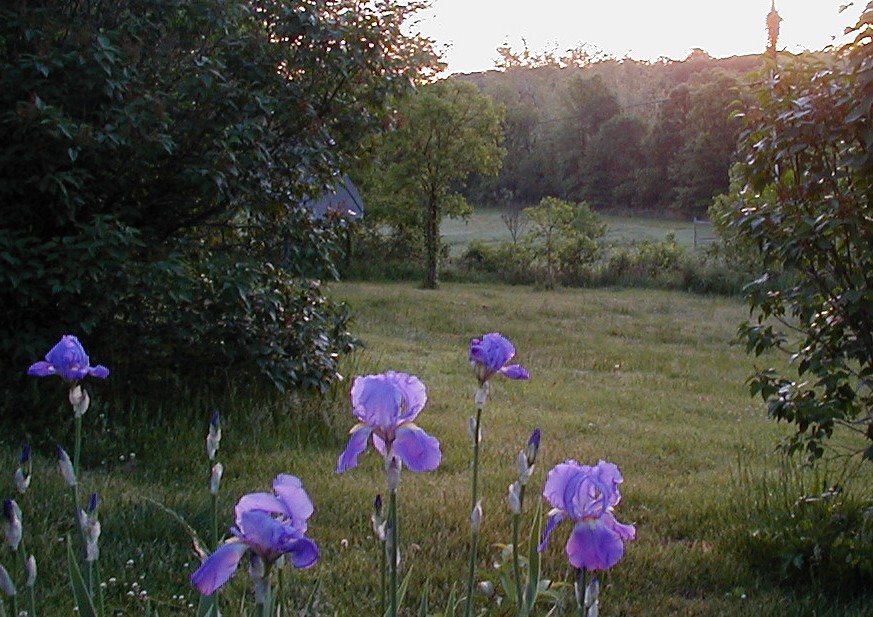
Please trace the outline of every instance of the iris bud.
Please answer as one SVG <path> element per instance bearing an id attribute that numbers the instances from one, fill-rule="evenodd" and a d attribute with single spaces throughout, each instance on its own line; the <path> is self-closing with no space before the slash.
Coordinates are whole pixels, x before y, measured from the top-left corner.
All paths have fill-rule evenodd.
<path id="1" fill-rule="evenodd" d="M 79 418 L 83 416 L 90 406 L 90 398 L 86 390 L 82 388 L 78 383 L 69 389 L 69 401 L 72 406 L 75 418 Z"/>
<path id="2" fill-rule="evenodd" d="M 11 597 L 16 596 L 16 588 L 7 570 L 0 564 L 0 589 L 6 596 Z"/>
<path id="3" fill-rule="evenodd" d="M 383 505 L 381 495 L 377 495 L 374 502 L 373 512 L 371 515 L 371 522 L 374 533 L 380 542 L 385 542 L 385 532 L 386 522 L 383 516 Z"/>
<path id="4" fill-rule="evenodd" d="M 209 490 L 212 495 L 216 495 L 219 493 L 220 485 L 223 473 L 223 467 L 222 463 L 218 462 L 213 465 L 210 480 Z"/>
<path id="5" fill-rule="evenodd" d="M 385 474 L 388 479 L 388 491 L 396 491 L 400 484 L 400 470 L 401 466 L 400 459 L 395 456 L 391 456 L 385 464 Z"/>
<path id="6" fill-rule="evenodd" d="M 68 454 L 62 447 L 58 446 L 57 449 L 59 470 L 66 484 L 71 487 L 76 486 L 77 480 L 73 466 Z"/>
<path id="7" fill-rule="evenodd" d="M 34 555 L 31 554 L 28 558 L 25 564 L 25 569 L 27 577 L 25 585 L 28 587 L 33 587 L 35 583 L 37 576 L 37 566 L 36 561 Z"/>
<path id="8" fill-rule="evenodd" d="M 3 503 L 3 529 L 7 545 L 14 551 L 17 550 L 22 538 L 23 531 L 21 518 L 22 514 L 20 508 L 14 500 L 6 499 Z"/>
<path id="9" fill-rule="evenodd" d="M 483 516 L 483 512 L 481 504 L 481 499 L 476 504 L 471 513 L 471 526 L 473 533 L 479 533 L 481 526 Z"/>
<path id="10" fill-rule="evenodd" d="M 209 460 L 213 461 L 219 448 L 221 437 L 222 436 L 221 432 L 220 415 L 218 411 L 215 411 L 210 421 L 209 430 L 206 440 L 206 449 Z"/>
<path id="11" fill-rule="evenodd" d="M 507 502 L 509 508 L 513 515 L 517 515 L 521 514 L 521 501 L 520 497 L 521 485 L 517 482 L 510 484 L 508 489 Z"/>
<path id="12" fill-rule="evenodd" d="M 541 436 L 541 430 L 537 427 L 529 438 L 526 450 L 526 457 L 529 466 L 533 466 L 540 446 Z"/>
<path id="13" fill-rule="evenodd" d="M 19 492 L 19 493 L 24 494 L 30 486 L 31 481 L 31 477 L 28 473 L 27 475 L 22 468 L 18 468 L 14 474 L 14 481 Z"/>

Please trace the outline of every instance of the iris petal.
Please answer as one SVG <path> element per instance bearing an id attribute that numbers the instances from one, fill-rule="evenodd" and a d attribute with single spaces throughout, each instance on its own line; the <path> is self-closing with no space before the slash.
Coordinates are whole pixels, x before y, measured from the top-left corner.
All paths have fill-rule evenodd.
<path id="1" fill-rule="evenodd" d="M 211 555 L 206 560 L 191 576 L 191 582 L 203 595 L 211 595 L 229 580 L 238 567 L 240 560 L 248 548 L 244 543 L 233 542 L 222 545 Z"/>
<path id="2" fill-rule="evenodd" d="M 315 564 L 319 558 L 319 550 L 316 544 L 308 538 L 302 537 L 293 542 L 290 546 L 288 551 L 292 564 L 296 568 L 307 568 Z"/>
<path id="3" fill-rule="evenodd" d="M 102 365 L 96 365 L 98 366 L 88 368 L 88 375 L 98 378 L 103 379 L 107 378 L 110 372 L 108 368 Z"/>
<path id="4" fill-rule="evenodd" d="M 564 463 L 556 465 L 548 474 L 543 490 L 543 495 L 553 507 L 566 511 L 569 509 L 567 502 L 572 499 L 572 493 L 567 496 L 567 489 L 573 479 L 578 476 L 580 468 L 576 461 L 569 460 Z"/>
<path id="5" fill-rule="evenodd" d="M 54 375 L 56 372 L 55 368 L 49 362 L 43 361 L 38 361 L 29 367 L 28 372 L 27 370 L 28 375 L 42 377 Z"/>
<path id="6" fill-rule="evenodd" d="M 284 505 L 274 494 L 263 492 L 245 494 L 239 499 L 235 507 L 235 521 L 239 526 L 243 513 L 251 511 L 259 511 L 276 514 L 285 514 L 285 509 Z"/>
<path id="7" fill-rule="evenodd" d="M 542 552 L 546 550 L 551 534 L 558 524 L 563 520 L 564 516 L 563 512 L 555 511 L 556 512 L 550 513 L 542 539 L 538 547 L 538 552 Z"/>
<path id="8" fill-rule="evenodd" d="M 407 424 L 397 429 L 394 444 L 394 452 L 411 470 L 416 472 L 433 470 L 439 466 L 442 457 L 439 441 L 434 437 L 429 435 L 421 428 L 413 424 Z"/>
<path id="9" fill-rule="evenodd" d="M 530 379 L 530 375 L 526 369 L 520 365 L 514 364 L 515 365 L 510 365 L 500 369 L 500 373 L 506 377 L 511 379 L 524 380 Z"/>
<path id="10" fill-rule="evenodd" d="M 336 473 L 342 473 L 357 466 L 359 456 L 366 448 L 368 439 L 373 430 L 370 427 L 360 423 L 353 428 L 347 446 L 338 459 Z"/>
<path id="11" fill-rule="evenodd" d="M 634 525 L 621 523 L 616 520 L 611 512 L 608 512 L 601 517 L 603 524 L 614 532 L 623 540 L 631 540 L 635 539 L 635 534 L 636 530 Z"/>
<path id="12" fill-rule="evenodd" d="M 599 519 L 577 523 L 567 542 L 566 550 L 570 563 L 577 568 L 584 568 L 588 570 L 606 570 L 617 564 L 624 554 L 624 545 L 619 535 L 609 528 Z"/>
<path id="13" fill-rule="evenodd" d="M 311 517 L 314 512 L 314 507 L 310 498 L 302 486 L 302 481 L 295 476 L 288 474 L 280 474 L 274 479 L 273 489 L 285 507 L 285 513 L 292 521 L 295 528 L 302 532 L 306 532 L 307 524 L 307 519 Z"/>

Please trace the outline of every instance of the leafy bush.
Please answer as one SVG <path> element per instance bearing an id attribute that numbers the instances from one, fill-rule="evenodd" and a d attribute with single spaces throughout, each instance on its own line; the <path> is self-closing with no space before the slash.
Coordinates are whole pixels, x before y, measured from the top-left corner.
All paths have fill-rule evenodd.
<path id="1" fill-rule="evenodd" d="M 537 274 L 537 281 L 549 288 L 559 279 L 577 279 L 597 258 L 601 249 L 599 239 L 606 233 L 606 226 L 598 215 L 585 202 L 573 203 L 551 197 L 544 197 L 536 207 L 526 208 L 523 212 L 530 221 L 530 232 L 522 239 L 525 248 L 532 258 L 532 267 Z"/>
<path id="2" fill-rule="evenodd" d="M 869 275 L 873 268 L 873 172 L 873 137 L 870 127 L 873 86 L 869 73 L 873 55 L 873 2 L 853 29 L 855 40 L 840 51 L 839 62 L 819 59 L 795 62 L 775 68 L 754 90 L 755 100 L 744 108 L 745 125 L 740 142 L 742 161 L 737 167 L 729 207 L 724 208 L 721 225 L 731 230 L 744 246 L 753 246 L 761 274 L 746 288 L 752 318 L 740 326 L 740 338 L 756 357 L 790 357 L 791 364 L 763 366 L 750 379 L 750 392 L 766 401 L 771 418 L 791 424 L 795 430 L 785 445 L 791 451 L 804 451 L 811 461 L 824 455 L 826 442 L 838 428 L 862 435 L 867 440 L 861 448 L 866 458 L 873 462 L 873 391 L 868 387 L 873 373 L 873 286 Z M 792 278 L 772 283 L 787 272 Z M 763 354 L 776 349 L 784 354 Z"/>
<path id="3" fill-rule="evenodd" d="M 0 352 L 6 365 L 17 366 L 65 332 L 80 331 L 91 349 L 130 371 L 122 377 L 135 384 L 191 376 L 206 389 L 230 379 L 266 378 L 278 387 L 325 387 L 335 372 L 336 354 L 349 348 L 345 312 L 325 299 L 318 281 L 333 276 L 336 244 L 332 225 L 310 221 L 299 205 L 305 195 L 319 194 L 361 149 L 363 140 L 384 128 L 393 97 L 409 89 L 413 77 L 433 59 L 427 43 L 402 33 L 402 22 L 418 5 L 365 5 L 349 0 L 327 3 L 253 3 L 243 0 L 95 2 L 75 3 L 48 0 L 0 7 L 0 215 L 5 223 L 0 235 Z M 0 388 L 14 397 L 24 389 L 22 375 L 3 373 Z M 7 396 L 9 420 L 29 415 Z"/>

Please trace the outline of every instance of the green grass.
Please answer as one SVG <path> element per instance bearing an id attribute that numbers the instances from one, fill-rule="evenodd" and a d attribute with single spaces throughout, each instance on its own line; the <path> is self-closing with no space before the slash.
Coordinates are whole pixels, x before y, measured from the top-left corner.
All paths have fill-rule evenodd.
<path id="1" fill-rule="evenodd" d="M 786 429 L 768 419 L 743 384 L 753 362 L 731 341 L 747 310 L 740 301 L 657 291 L 562 290 L 543 292 L 514 287 L 451 284 L 430 292 L 406 284 L 335 283 L 333 293 L 350 304 L 355 315 L 354 330 L 367 347 L 343 364 L 347 380 L 321 403 L 287 397 L 268 406 L 239 403 L 224 408 L 224 438 L 218 455 L 226 468 L 220 507 L 229 525 L 233 503 L 242 493 L 268 489 L 273 476 L 284 471 L 300 476 L 318 508 L 308 532 L 320 545 L 323 559 L 313 570 L 291 573 L 292 589 L 302 597 L 319 577 L 324 587 L 322 612 L 344 616 L 376 613 L 378 553 L 368 521 L 373 497 L 384 490 L 382 464 L 371 451 L 358 468 L 338 477 L 332 472 L 354 418 L 348 413 L 348 390 L 352 376 L 392 369 L 415 373 L 428 385 L 429 402 L 418 423 L 443 443 L 444 461 L 438 471 L 419 475 L 404 470 L 400 493 L 402 566 L 413 570 L 408 602 L 414 604 L 429 580 L 431 606 L 440 606 L 454 583 L 462 589 L 468 539 L 469 443 L 467 428 L 475 385 L 466 357 L 470 337 L 498 329 L 513 340 L 533 378 L 528 382 L 497 381 L 483 417 L 482 481 L 485 513 L 480 572 L 488 574 L 492 543 L 508 541 L 510 526 L 503 495 L 514 476 L 514 459 L 535 426 L 543 430 L 541 458 L 528 495 L 538 494 L 547 470 L 568 457 L 591 464 L 603 457 L 620 465 L 625 478 L 618 519 L 636 524 L 639 538 L 628 545 L 626 557 L 607 577 L 602 600 L 602 615 L 870 615 L 867 603 L 842 598 L 827 587 L 779 587 L 775 573 L 757 569 L 736 540 L 748 518 L 739 508 L 740 475 L 753 479 L 779 470 L 779 458 L 772 451 Z M 204 531 L 208 528 L 207 465 L 203 448 L 209 414 L 196 424 L 168 410 L 161 416 L 98 427 L 99 400 L 86 418 L 86 433 L 95 450 L 81 490 L 103 493 L 103 574 L 118 579 L 108 588 L 111 602 L 130 613 L 137 604 L 127 593 L 146 588 L 164 615 L 191 615 L 184 607 L 195 596 L 186 581 L 196 562 L 183 528 L 145 498 L 158 500 Z M 63 569 L 51 556 L 59 554 L 58 538 L 71 531 L 69 499 L 47 453 L 39 459 L 33 490 L 21 500 L 29 543 L 50 556 L 41 560 L 40 577 L 55 615 L 70 609 Z M 560 581 L 569 575 L 562 550 L 568 529 L 560 528 L 545 558 L 546 572 Z M 226 587 L 226 615 L 235 615 L 248 585 L 243 575 Z M 11 474 L 17 454 L 10 443 L 2 447 Z"/>
<path id="2" fill-rule="evenodd" d="M 672 233 L 679 246 L 692 247 L 694 243 L 694 224 L 690 221 L 608 215 L 601 215 L 608 228 L 607 233 L 604 239 L 608 244 L 619 247 L 632 245 L 644 241 L 663 241 Z M 441 232 L 444 242 L 449 246 L 452 257 L 460 255 L 472 240 L 492 243 L 511 240 L 510 234 L 500 217 L 501 210 L 494 208 L 477 208 L 467 220 L 446 218 L 441 224 Z M 701 234 L 711 235 L 711 229 L 699 230 Z"/>

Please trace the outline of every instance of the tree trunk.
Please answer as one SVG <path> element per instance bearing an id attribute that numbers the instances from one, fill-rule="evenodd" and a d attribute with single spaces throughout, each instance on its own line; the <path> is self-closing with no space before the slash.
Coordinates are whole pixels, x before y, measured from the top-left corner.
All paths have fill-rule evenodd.
<path id="1" fill-rule="evenodd" d="M 438 268 L 439 246 L 440 234 L 439 229 L 440 225 L 439 208 L 435 200 L 432 199 L 428 205 L 425 225 L 426 255 L 427 266 L 426 277 L 424 285 L 425 289 L 436 289 L 438 285 Z"/>

